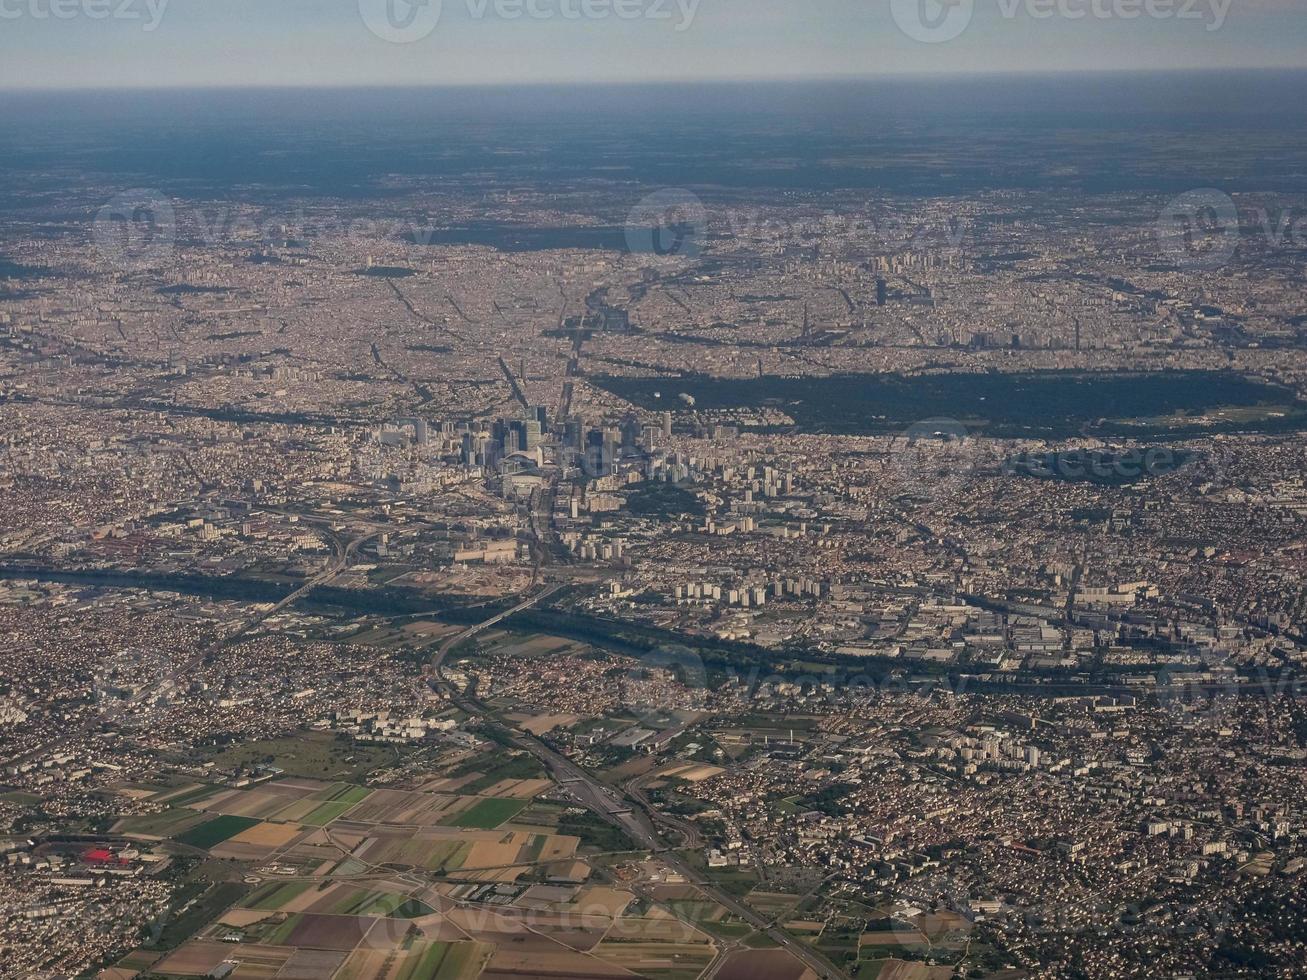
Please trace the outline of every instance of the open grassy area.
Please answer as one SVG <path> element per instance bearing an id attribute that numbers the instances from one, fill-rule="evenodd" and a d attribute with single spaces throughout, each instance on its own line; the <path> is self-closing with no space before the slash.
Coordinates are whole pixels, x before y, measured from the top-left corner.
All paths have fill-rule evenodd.
<path id="1" fill-rule="evenodd" d="M 361 779 L 373 770 L 392 763 L 396 757 L 395 750 L 385 747 L 358 744 L 325 732 L 306 732 L 284 737 L 250 742 L 226 748 L 211 758 L 220 770 L 233 770 L 263 764 L 274 766 L 290 776 L 320 779 L 334 779 L 346 782 Z"/>
<path id="2" fill-rule="evenodd" d="M 13 791 L 0 794 L 0 802 L 8 803 L 20 806 L 31 806 L 41 802 L 42 797 L 20 791 Z"/>
<path id="3" fill-rule="evenodd" d="M 628 852 L 634 849 L 633 842 L 620 830 L 590 813 L 582 814 L 565 814 L 559 821 L 557 832 L 562 835 L 579 837 L 583 845 L 595 848 L 602 852 Z"/>
<path id="4" fill-rule="evenodd" d="M 142 836 L 166 838 L 183 833 L 205 821 L 207 816 L 200 812 L 183 808 L 165 810 L 156 814 L 133 815 L 124 818 L 115 825 L 115 832 Z"/>

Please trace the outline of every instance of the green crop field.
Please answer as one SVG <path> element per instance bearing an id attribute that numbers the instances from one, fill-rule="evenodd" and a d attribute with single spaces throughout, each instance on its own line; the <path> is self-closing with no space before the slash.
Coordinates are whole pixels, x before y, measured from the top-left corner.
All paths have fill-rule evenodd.
<path id="1" fill-rule="evenodd" d="M 449 820 L 444 825 L 470 829 L 494 829 L 509 820 L 527 806 L 530 801 L 496 798 L 487 798 L 479 801 L 471 807 Z"/>
<path id="2" fill-rule="evenodd" d="M 313 886 L 311 882 L 297 882 L 277 883 L 273 882 L 263 887 L 249 897 L 243 907 L 259 910 L 277 911 Z"/>
<path id="3" fill-rule="evenodd" d="M 355 804 L 361 802 L 369 796 L 372 791 L 365 787 L 347 783 L 337 783 L 328 789 L 321 792 L 315 797 L 326 802 L 344 802 Z"/>
<path id="4" fill-rule="evenodd" d="M 259 820 L 244 817 L 230 816 L 221 816 L 187 830 L 174 838 L 178 843 L 194 847 L 208 849 L 221 843 L 260 823 Z"/>
<path id="5" fill-rule="evenodd" d="M 302 819 L 302 823 L 315 827 L 322 827 L 336 819 L 356 806 L 357 802 L 346 800 L 326 802 L 317 807 Z"/>

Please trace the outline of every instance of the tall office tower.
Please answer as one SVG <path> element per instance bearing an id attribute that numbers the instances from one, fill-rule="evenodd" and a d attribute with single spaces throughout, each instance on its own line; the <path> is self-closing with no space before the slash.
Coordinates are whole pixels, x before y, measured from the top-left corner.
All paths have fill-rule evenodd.
<path id="1" fill-rule="evenodd" d="M 503 444 L 495 440 L 489 438 L 485 438 L 480 447 L 483 465 L 492 470 L 496 468 L 504 455 L 503 448 Z"/>
<path id="2" fill-rule="evenodd" d="M 622 443 L 622 434 L 619 428 L 605 427 L 602 434 L 603 458 L 604 464 L 603 475 L 609 475 L 614 472 Z"/>
<path id="3" fill-rule="evenodd" d="M 882 277 L 878 277 L 876 281 L 876 305 L 882 307 L 886 305 L 888 297 L 888 288 L 887 281 Z"/>
<path id="4" fill-rule="evenodd" d="M 620 433 L 621 445 L 625 448 L 634 448 L 640 440 L 641 428 L 639 421 L 633 416 L 629 416 L 623 420 L 620 429 Z"/>
<path id="5" fill-rule="evenodd" d="M 585 428 L 584 423 L 578 420 L 570 420 L 566 422 L 564 430 L 564 447 L 576 449 L 582 448 Z"/>
<path id="6" fill-rule="evenodd" d="M 588 432 L 585 437 L 585 458 L 587 474 L 593 477 L 607 475 L 606 464 L 606 449 L 604 431 L 599 428 Z"/>
<path id="7" fill-rule="evenodd" d="M 542 432 L 541 423 L 535 419 L 531 419 L 526 421 L 523 427 L 523 448 L 529 451 L 535 450 L 540 444 L 542 440 Z"/>
<path id="8" fill-rule="evenodd" d="M 671 411 L 664 411 L 662 414 L 662 431 L 664 439 L 671 440 L 673 433 L 673 419 Z"/>
<path id="9" fill-rule="evenodd" d="M 539 425 L 542 432 L 548 430 L 549 425 L 548 410 L 547 406 L 541 405 L 533 407 L 533 416 L 535 420 Z"/>

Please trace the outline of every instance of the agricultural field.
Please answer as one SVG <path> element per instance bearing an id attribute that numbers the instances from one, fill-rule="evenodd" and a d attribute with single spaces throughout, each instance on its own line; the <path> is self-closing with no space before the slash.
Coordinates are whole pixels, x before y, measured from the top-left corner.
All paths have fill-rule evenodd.
<path id="1" fill-rule="evenodd" d="M 695 980 L 716 958 L 716 950 L 709 946 L 689 944 L 613 941 L 606 940 L 595 951 L 595 955 L 604 961 L 623 968 L 639 976 L 667 980 Z"/>
<path id="2" fill-rule="evenodd" d="M 216 941 L 195 941 L 186 944 L 156 964 L 151 971 L 156 974 L 186 977 L 206 977 L 213 973 L 224 961 L 232 957 L 233 949 L 231 945 Z M 255 978 L 274 978 L 295 952 L 290 949 L 247 945 L 240 948 L 241 976 Z"/>
<path id="3" fill-rule="evenodd" d="M 506 798 L 529 801 L 553 786 L 552 780 L 544 779 L 503 779 L 478 791 L 484 796 Z"/>
<path id="4" fill-rule="evenodd" d="M 951 966 L 932 966 L 919 962 L 890 959 L 864 961 L 860 963 L 854 976 L 854 980 L 951 980 L 955 971 Z"/>
<path id="5" fill-rule="evenodd" d="M 323 827 L 347 813 L 357 805 L 362 799 L 366 799 L 368 792 L 364 790 L 362 796 L 328 801 L 321 803 L 303 817 L 303 823 L 316 827 Z"/>
<path id="6" fill-rule="evenodd" d="M 482 944 L 471 942 L 439 942 L 417 941 L 399 950 L 362 948 L 352 953 L 334 980 L 474 980 L 493 953 L 493 949 Z"/>
<path id="7" fill-rule="evenodd" d="M 512 799 L 482 798 L 451 820 L 446 821 L 446 825 L 466 828 L 490 830 L 500 826 L 511 819 L 527 805 L 527 801 Z"/>
<path id="8" fill-rule="evenodd" d="M 534 863 L 549 863 L 569 859 L 575 855 L 577 840 L 573 838 L 514 831 L 505 833 L 485 832 L 446 833 L 444 837 L 400 838 L 401 854 L 407 856 L 424 847 L 432 848 L 433 856 L 425 862 L 412 865 L 434 870 L 431 861 L 439 860 L 446 873 L 458 872 L 465 876 L 471 875 L 475 880 L 513 880 Z M 375 862 L 372 850 L 367 850 L 365 859 L 377 863 L 403 863 L 394 861 Z M 394 838 L 385 853 L 391 854 L 394 845 Z M 488 875 L 480 872 L 496 872 Z"/>
<path id="9" fill-rule="evenodd" d="M 271 783 L 248 789 L 228 789 L 208 798 L 189 804 L 192 808 L 225 815 L 268 819 L 298 800 L 312 795 L 316 790 L 310 787 Z"/>
<path id="10" fill-rule="evenodd" d="M 197 848 L 208 849 L 220 844 L 258 825 L 260 821 L 251 818 L 232 816 L 221 816 L 206 821 L 177 835 L 173 839 L 184 845 Z"/>
<path id="11" fill-rule="evenodd" d="M 374 925 L 373 920 L 361 917 L 297 913 L 286 916 L 279 921 L 274 920 L 256 928 L 252 933 L 254 939 L 267 945 L 301 947 L 349 952 L 362 942 Z"/>
<path id="12" fill-rule="evenodd" d="M 454 769 L 448 775 L 452 778 L 473 777 L 458 787 L 459 791 L 470 794 L 485 794 L 491 787 L 506 781 L 538 780 L 544 778 L 544 773 L 539 763 L 524 751 L 507 755 L 488 765 L 486 759 L 479 757 Z"/>
<path id="13" fill-rule="evenodd" d="M 324 881 L 321 885 L 310 882 L 269 883 L 248 896 L 242 905 L 246 909 L 273 912 L 302 912 L 319 915 L 414 919 L 433 914 L 435 910 L 429 905 L 402 892 L 358 887 L 349 884 Z"/>
<path id="14" fill-rule="evenodd" d="M 627 915 L 616 922 L 607 939 L 612 942 L 651 943 L 678 945 L 709 945 L 713 940 L 707 933 L 693 925 L 688 921 L 666 911 L 659 906 L 648 910 L 644 915 Z M 725 916 L 725 909 L 720 912 Z"/>
<path id="15" fill-rule="evenodd" d="M 633 975 L 630 971 L 592 956 L 573 952 L 529 952 L 499 948 L 481 980 L 539 980 L 544 977 L 572 980 L 629 980 Z"/>
<path id="16" fill-rule="evenodd" d="M 185 945 L 153 966 L 152 975 L 187 977 L 208 977 L 226 961 L 240 963 L 233 977 L 255 980 L 364 980 L 475 980 L 494 951 L 490 947 L 472 942 L 448 942 L 423 939 L 410 930 L 394 933 L 357 932 L 347 925 L 334 933 L 328 927 L 338 924 L 304 916 L 289 920 L 273 934 L 290 941 L 303 941 L 306 945 L 280 945 L 265 943 L 231 944 L 213 940 L 199 940 Z"/>
<path id="17" fill-rule="evenodd" d="M 277 911 L 286 908 L 298 897 L 316 886 L 312 882 L 298 881 L 283 883 L 271 883 L 260 888 L 246 897 L 241 907 L 253 910 Z"/>
<path id="18" fill-rule="evenodd" d="M 789 953 L 782 950 L 749 950 L 732 954 L 717 974 L 718 980 L 808 980 L 816 975 Z"/>
<path id="19" fill-rule="evenodd" d="M 454 871 L 462 868 L 472 847 L 472 843 L 454 836 L 433 836 L 428 833 L 396 833 L 382 833 L 369 837 L 355 854 L 359 861 L 378 866 L 401 868 L 420 868 L 430 871 Z"/>
<path id="20" fill-rule="evenodd" d="M 184 785 L 178 788 L 172 788 L 151 797 L 151 802 L 166 804 L 171 807 L 190 807 L 195 808 L 197 804 L 221 792 L 220 787 L 209 784 L 191 784 Z"/>
<path id="21" fill-rule="evenodd" d="M 211 853 L 216 857 L 242 861 L 263 861 L 274 852 L 286 847 L 299 839 L 304 833 L 304 828 L 298 825 L 266 822 L 260 822 L 211 848 Z"/>
<path id="22" fill-rule="evenodd" d="M 346 956 L 338 951 L 305 949 L 296 949 L 277 976 L 276 980 L 319 980 L 330 977 L 343 965 Z"/>
<path id="23" fill-rule="evenodd" d="M 474 803 L 475 797 L 460 797 L 448 794 L 392 790 L 375 790 L 350 811 L 350 821 L 356 823 L 425 827 L 433 827 L 448 823 L 451 818 Z"/>

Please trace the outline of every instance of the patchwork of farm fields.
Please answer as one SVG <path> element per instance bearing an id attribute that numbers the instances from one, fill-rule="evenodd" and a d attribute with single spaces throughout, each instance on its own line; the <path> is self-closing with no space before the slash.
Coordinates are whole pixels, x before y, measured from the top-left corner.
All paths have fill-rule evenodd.
<path id="1" fill-rule="evenodd" d="M 732 929 L 748 929 L 691 884 L 660 883 L 641 899 L 628 887 L 595 877 L 592 861 L 577 855 L 583 841 L 565 804 L 536 799 L 554 785 L 528 756 L 513 756 L 481 766 L 462 760 L 394 786 L 366 786 L 349 768 L 358 760 L 332 740 L 267 742 L 278 769 L 245 786 L 210 785 L 170 776 L 117 788 L 141 813 L 119 819 L 115 832 L 182 845 L 186 860 L 215 870 L 213 886 L 167 943 L 136 951 L 148 976 L 202 978 L 216 974 L 242 980 L 516 980 L 647 977 L 653 980 L 695 980 L 715 961 L 721 938 L 739 939 Z M 749 980 L 782 979 L 789 965 L 765 956 L 739 964 L 761 975 Z M 663 773 L 665 777 L 692 781 L 711 768 L 689 764 Z M 791 912 L 796 896 L 770 895 L 775 912 Z M 244 760 L 251 751 L 238 747 L 227 756 Z M 130 955 L 118 964 L 129 971 Z"/>

